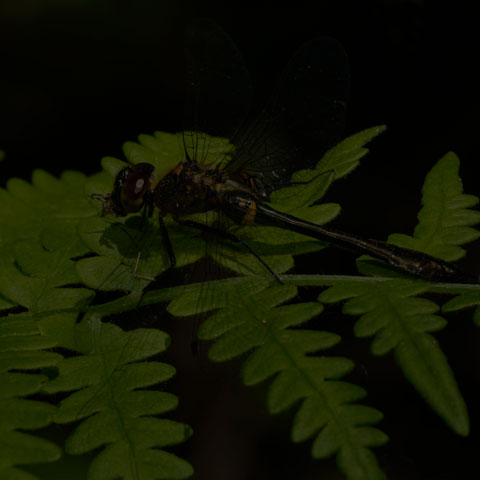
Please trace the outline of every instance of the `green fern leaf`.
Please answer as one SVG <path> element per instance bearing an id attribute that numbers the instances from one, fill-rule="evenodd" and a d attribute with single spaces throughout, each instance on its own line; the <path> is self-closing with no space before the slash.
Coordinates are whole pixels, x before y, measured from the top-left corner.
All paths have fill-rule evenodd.
<path id="1" fill-rule="evenodd" d="M 67 391 L 78 390 L 62 401 L 55 416 L 56 423 L 67 423 L 84 419 L 66 442 L 66 452 L 72 454 L 82 454 L 100 447 L 106 447 L 96 458 L 90 467 L 89 479 L 123 478 L 131 479 L 186 478 L 192 474 L 192 469 L 187 462 L 167 452 L 158 449 L 185 441 L 191 434 L 191 429 L 185 425 L 149 416 L 165 413 L 175 408 L 178 402 L 175 396 L 164 392 L 148 391 L 142 389 L 167 380 L 174 375 L 174 367 L 157 362 L 138 362 L 165 350 L 169 341 L 167 335 L 155 330 L 138 329 L 127 334 L 114 325 L 102 323 L 94 317 L 89 321 L 85 321 L 75 328 L 76 350 L 82 355 L 58 362 L 59 375 L 43 388 L 49 394 Z"/>
<path id="2" fill-rule="evenodd" d="M 268 397 L 268 408 L 273 413 L 279 413 L 301 400 L 302 404 L 296 416 L 291 438 L 298 443 L 316 435 L 312 448 L 313 458 L 324 458 L 336 453 L 339 466 L 351 479 L 376 479 L 385 477 L 368 448 L 386 443 L 387 438 L 383 433 L 369 425 L 379 422 L 383 415 L 375 409 L 354 404 L 365 395 L 364 389 L 336 380 L 349 372 L 353 366 L 352 362 L 344 358 L 334 358 L 311 356 L 336 344 L 340 339 L 337 335 L 327 332 L 318 332 L 293 328 L 320 314 L 322 310 L 321 304 L 311 303 L 283 305 L 296 296 L 296 289 L 292 286 L 269 285 L 250 277 L 250 281 L 216 281 L 214 289 L 203 285 L 189 291 L 170 302 L 169 312 L 178 316 L 191 315 L 210 310 L 217 311 L 200 326 L 199 338 L 216 341 L 209 351 L 209 357 L 215 361 L 224 361 L 252 351 L 243 368 L 243 380 L 246 385 L 253 385 L 275 375 Z"/>
<path id="3" fill-rule="evenodd" d="M 298 213 L 321 199 L 326 192 L 332 181 L 340 179 L 355 169 L 359 164 L 360 159 L 367 154 L 368 150 L 365 145 L 385 130 L 386 126 L 377 126 L 360 132 L 349 137 L 340 142 L 325 154 L 320 160 L 314 169 L 296 171 L 292 177 L 292 181 L 300 184 L 280 189 L 272 193 L 270 200 L 275 207 L 279 210 L 303 217 Z"/>
<path id="4" fill-rule="evenodd" d="M 480 232 L 472 227 L 480 222 L 480 212 L 470 209 L 478 203 L 478 197 L 471 195 L 464 194 L 461 180 L 459 176 L 459 158 L 451 151 L 439 160 L 426 177 L 423 188 L 422 202 L 423 206 L 418 215 L 418 223 L 413 236 L 401 234 L 391 234 L 388 238 L 388 242 L 400 246 L 423 252 L 447 261 L 457 261 L 465 255 L 465 250 L 459 246 L 472 241 L 480 237 Z M 362 256 L 357 261 L 357 266 L 360 272 L 367 275 L 406 277 L 403 273 L 397 272 L 392 275 L 390 270 L 382 263 L 367 256 Z"/>
<path id="5" fill-rule="evenodd" d="M 242 276 L 145 292 L 151 278 L 170 268 L 155 222 L 145 222 L 137 215 L 121 221 L 98 217 L 98 206 L 87 200 L 87 193 L 109 193 L 115 175 L 126 163 L 109 157 L 102 162 L 105 171 L 89 178 L 69 172 L 58 179 L 37 171 L 31 185 L 18 181 L 9 182 L 7 191 L 0 190 L 0 199 L 8 208 L 0 213 L 1 229 L 9 234 L 0 239 L 0 309 L 20 305 L 30 313 L 5 318 L 0 325 L 0 344 L 5 341 L 0 354 L 1 375 L 7 388 L 8 401 L 32 402 L 27 396 L 39 392 L 45 396 L 63 392 L 63 399 L 55 412 L 47 402 L 38 402 L 36 429 L 54 422 L 78 424 L 66 444 L 67 453 L 80 454 L 100 448 L 91 465 L 88 478 L 185 478 L 193 473 L 189 464 L 163 449 L 187 439 L 191 432 L 189 427 L 157 416 L 170 412 L 178 404 L 175 396 L 149 389 L 173 376 L 173 367 L 147 359 L 167 348 L 165 334 L 156 330 L 140 329 L 127 332 L 101 321 L 105 315 L 136 310 L 139 306 L 169 301 L 168 311 L 178 317 L 213 312 L 200 329 L 199 337 L 214 341 L 208 355 L 217 362 L 243 355 L 246 359 L 242 374 L 246 386 L 271 379 L 267 402 L 270 412 L 275 413 L 297 408 L 292 430 L 293 442 L 311 440 L 314 459 L 335 455 L 340 468 L 351 480 L 384 478 L 370 448 L 386 443 L 387 436 L 373 426 L 383 417 L 379 411 L 359 403 L 366 391 L 342 380 L 354 364 L 347 358 L 327 356 L 325 352 L 340 340 L 331 332 L 302 329 L 301 325 L 321 315 L 322 307 L 318 302 L 300 302 L 296 296 L 296 285 L 336 285 L 321 296 L 322 301 L 346 300 L 345 313 L 361 316 L 355 327 L 356 336 L 375 336 L 371 350 L 378 355 L 393 351 L 406 376 L 453 429 L 464 436 L 468 431 L 468 415 L 447 361 L 430 334 L 444 326 L 435 304 L 415 296 L 442 288 L 419 282 L 394 283 L 371 279 L 324 276 L 305 278 L 282 275 L 283 286 L 275 282 L 259 262 L 230 241 L 221 241 L 221 253 L 198 232 L 166 220 L 179 266 L 189 265 L 206 256 Z M 477 213 L 470 210 L 475 198 L 462 194 L 458 176 L 458 161 L 449 154 L 429 175 L 424 190 L 424 207 L 412 241 L 393 236 L 407 246 L 452 259 L 464 250 L 457 247 L 479 235 L 470 227 L 479 220 Z M 274 207 L 320 224 L 331 221 L 339 212 L 338 204 L 316 205 L 333 181 L 351 171 L 366 152 L 364 144 L 382 131 L 381 127 L 354 135 L 326 154 L 315 170 L 298 172 L 292 180 L 306 183 L 277 191 L 272 197 Z M 234 231 L 258 252 L 272 269 L 281 275 L 293 265 L 293 255 L 319 250 L 325 245 L 291 232 L 270 228 L 236 226 Z M 37 460 L 29 446 L 37 441 L 44 461 L 55 461 L 59 449 L 39 436 L 15 436 L 25 427 L 7 413 L 14 407 L 9 402 L 0 414 L 0 424 L 16 443 L 16 451 L 7 450 L 3 458 L 6 472 L 29 477 L 20 466 Z M 131 162 L 151 161 L 161 171 L 169 171 L 183 154 L 178 135 L 158 133 L 124 145 L 125 154 Z M 444 306 L 444 310 L 476 303 L 475 286 L 458 286 L 461 296 Z M 126 294 L 111 302 L 85 306 L 93 294 L 88 288 L 107 292 L 123 290 Z M 45 350 L 55 347 L 69 350 L 69 359 Z M 229 145 L 223 139 L 211 139 L 221 152 Z M 47 376 L 27 371 L 44 367 Z M 78 322 L 79 310 L 88 313 Z M 87 288 L 75 287 L 81 281 Z"/>
<path id="6" fill-rule="evenodd" d="M 76 226 L 81 218 L 95 215 L 95 210 L 90 207 L 85 199 L 84 192 L 85 176 L 75 172 L 65 172 L 60 180 L 38 169 L 32 176 L 32 185 L 16 179 L 9 181 L 7 187 L 8 191 L 1 191 L 1 195 L 7 207 L 0 215 L 2 227 L 0 273 L 0 295 L 8 301 L 8 306 L 19 305 L 29 309 L 32 313 L 57 309 L 66 309 L 86 304 L 93 294 L 85 289 L 64 287 L 79 281 L 75 273 L 75 263 L 70 258 L 86 254 L 88 250 L 77 237 Z"/>
<path id="7" fill-rule="evenodd" d="M 478 203 L 478 197 L 464 194 L 461 180 L 459 176 L 459 159 L 454 153 L 450 152 L 440 159 L 427 176 L 424 183 L 422 202 L 423 206 L 418 216 L 419 221 L 412 238 L 406 235 L 394 234 L 389 237 L 390 242 L 402 246 L 425 252 L 448 261 L 457 261 L 465 255 L 465 250 L 458 246 L 473 241 L 480 237 L 480 232 L 470 227 L 480 222 L 480 212 L 470 209 Z"/>
<path id="8" fill-rule="evenodd" d="M 42 336 L 35 319 L 28 316 L 3 317 L 0 322 L 0 414 L 0 478 L 35 478 L 19 468 L 19 466 L 36 463 L 51 462 L 58 460 L 61 455 L 61 449 L 50 441 L 24 432 L 45 427 L 52 423 L 55 413 L 55 407 L 43 402 L 22 398 L 23 397 L 40 393 L 48 380 L 47 376 L 36 373 L 27 373 L 31 371 L 54 366 L 62 356 L 42 350 L 54 346 L 53 340 Z"/>
<path id="9" fill-rule="evenodd" d="M 253 384 L 275 375 L 270 391 L 268 403 L 271 412 L 283 411 L 297 401 L 303 402 L 296 417 L 292 435 L 296 442 L 315 436 L 312 452 L 315 457 L 322 458 L 336 453 L 340 468 L 351 478 L 382 478 L 382 474 L 369 448 L 384 443 L 387 436 L 370 425 L 379 421 L 382 415 L 376 410 L 355 403 L 364 396 L 363 389 L 337 380 L 350 369 L 348 359 L 310 358 L 310 354 L 328 346 L 329 334 L 287 328 L 307 320 L 316 314 L 314 304 L 281 306 L 293 298 L 294 290 L 271 286 L 261 265 L 238 248 L 227 244 L 220 256 L 215 249 L 211 254 L 215 261 L 247 277 L 199 284 L 169 292 L 173 298 L 168 307 L 169 312 L 177 316 L 187 316 L 212 311 L 216 312 L 200 327 L 199 336 L 204 339 L 216 339 L 208 354 L 214 361 L 222 361 L 250 353 L 244 368 L 244 379 L 247 384 Z M 419 378 L 408 353 L 396 345 L 397 355 L 403 362 L 405 371 L 412 378 L 412 382 L 421 382 L 429 375 L 430 384 L 423 387 L 430 397 L 429 401 L 464 435 L 468 429 L 468 420 L 455 384 L 449 386 L 448 377 L 451 373 L 442 356 L 427 345 L 423 345 L 423 362 L 436 358 L 439 372 L 420 372 Z M 274 206 L 320 224 L 330 221 L 339 211 L 336 205 L 309 206 L 322 196 L 334 178 L 333 173 L 320 175 L 322 169 L 315 172 L 300 172 L 294 176 L 294 181 L 312 180 L 307 186 L 293 186 L 276 192 L 271 198 Z M 291 263 L 284 255 L 316 250 L 319 244 L 299 235 L 270 228 L 236 227 L 237 233 L 248 241 L 277 272 L 286 271 Z M 334 159 L 345 159 L 345 173 L 363 153 L 360 136 L 346 143 L 345 156 L 337 146 L 326 158 L 331 164 L 332 171 L 337 172 Z M 438 318 L 430 314 L 422 318 L 424 333 L 440 327 Z M 135 153 L 135 162 L 151 160 L 155 155 L 141 157 L 145 153 L 145 140 L 141 148 L 129 151 Z M 149 292 L 141 301 L 147 303 L 169 296 L 163 292 Z M 307 389 L 299 380 L 310 370 L 315 373 L 313 383 Z M 190 243 L 190 248 L 197 254 L 208 252 L 209 246 Z M 380 338 L 376 343 L 380 351 L 389 349 L 388 338 Z M 293 323 L 281 327 L 282 314 Z M 285 359 L 285 351 L 289 360 L 297 360 L 293 369 Z M 342 414 L 325 416 L 325 411 Z M 372 129 L 368 134 L 373 136 L 379 132 Z M 410 305 L 403 314 L 408 318 Z M 280 337 L 285 342 L 278 348 Z M 324 371 L 316 364 L 319 359 Z M 442 394 L 436 399 L 438 388 Z M 326 394 L 331 387 L 333 395 Z M 357 439 L 352 446 L 351 438 Z M 278 328 L 281 334 L 274 335 Z"/>
<path id="10" fill-rule="evenodd" d="M 446 313 L 460 310 L 475 306 L 477 307 L 474 312 L 473 319 L 476 325 L 480 327 L 480 293 L 477 288 L 473 288 L 469 291 L 466 291 L 455 297 L 446 302 L 442 307 L 442 311 Z"/>
<path id="11" fill-rule="evenodd" d="M 374 355 L 384 355 L 394 349 L 396 361 L 404 374 L 422 396 L 453 430 L 462 435 L 468 435 L 469 424 L 466 406 L 447 361 L 438 344 L 429 333 L 444 328 L 447 322 L 435 314 L 439 309 L 437 305 L 429 300 L 413 297 L 428 291 L 428 285 L 422 282 L 393 280 L 371 284 L 347 283 L 330 288 L 320 295 L 319 300 L 326 303 L 332 303 L 347 300 L 343 308 L 344 313 L 351 315 L 361 315 L 355 326 L 355 334 L 359 337 L 375 336 L 371 349 Z"/>
<path id="12" fill-rule="evenodd" d="M 23 432 L 49 426 L 53 422 L 79 421 L 87 416 L 67 442 L 67 450 L 73 454 L 90 450 L 89 441 L 106 447 L 96 458 L 90 469 L 90 478 L 110 478 L 105 473 L 105 467 L 114 462 L 119 472 L 114 478 L 187 478 L 193 471 L 187 462 L 161 449 L 183 441 L 190 435 L 190 427 L 155 417 L 176 407 L 177 399 L 172 395 L 144 389 L 163 381 L 173 374 L 173 367 L 155 362 L 140 362 L 166 348 L 166 335 L 154 330 L 138 330 L 127 335 L 117 327 L 102 325 L 99 320 L 89 321 L 89 316 L 77 324 L 78 316 L 93 297 L 93 291 L 78 286 L 80 281 L 76 259 L 92 251 L 76 230 L 88 219 L 93 220 L 98 214 L 85 195 L 85 175 L 66 171 L 59 180 L 41 171 L 35 171 L 31 184 L 13 179 L 0 194 L 7 208 L 1 210 L 0 267 L 1 308 L 21 308 L 29 312 L 0 318 L 0 374 L 2 388 L 0 394 L 0 428 L 5 447 L 0 450 L 0 476 L 11 478 L 37 478 L 23 469 L 22 465 L 57 461 L 62 451 L 48 439 Z M 51 395 L 59 391 L 70 392 L 57 410 L 54 404 L 28 398 L 35 394 Z M 122 439 L 142 436 L 147 433 L 149 440 L 126 446 Z M 69 350 L 74 356 L 68 359 L 47 350 L 60 347 Z M 138 306 L 139 290 L 125 302 L 124 309 Z M 103 395 L 102 381 L 114 390 L 116 395 Z M 116 438 L 111 426 L 124 425 Z M 46 375 L 28 372 L 44 368 Z M 96 388 L 96 395 L 86 398 Z"/>

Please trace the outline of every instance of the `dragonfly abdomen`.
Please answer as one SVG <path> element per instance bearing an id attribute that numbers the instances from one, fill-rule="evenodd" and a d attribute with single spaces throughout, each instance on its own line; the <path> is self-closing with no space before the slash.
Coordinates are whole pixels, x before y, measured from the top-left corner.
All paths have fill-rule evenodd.
<path id="1" fill-rule="evenodd" d="M 278 211 L 261 202 L 256 201 L 255 206 L 255 212 L 254 223 L 258 225 L 273 226 L 290 230 L 330 243 L 334 246 L 339 246 L 355 250 L 381 260 L 403 271 L 428 280 L 446 282 L 476 283 L 475 279 L 466 274 L 450 263 L 422 252 L 417 251 L 372 239 L 363 239 L 358 236 L 331 229 L 327 229 L 312 223 Z"/>

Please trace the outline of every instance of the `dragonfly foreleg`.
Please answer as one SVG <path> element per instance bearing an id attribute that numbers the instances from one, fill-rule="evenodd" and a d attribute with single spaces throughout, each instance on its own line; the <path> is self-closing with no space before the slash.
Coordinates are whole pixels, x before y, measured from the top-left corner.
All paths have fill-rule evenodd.
<path id="1" fill-rule="evenodd" d="M 168 254 L 171 268 L 174 268 L 176 264 L 176 258 L 172 246 L 168 232 L 162 217 L 159 215 L 159 226 L 161 233 L 163 242 Z M 142 275 L 137 273 L 139 266 L 142 253 L 140 249 L 137 255 L 135 266 L 133 273 L 134 277 L 137 278 L 152 281 L 156 279 L 149 276 Z M 150 214 L 146 211 L 148 207 L 147 206 L 144 211 L 146 213 L 144 218 Z"/>
<path id="2" fill-rule="evenodd" d="M 154 277 L 146 276 L 147 275 L 138 274 L 137 272 L 140 262 L 142 252 L 140 249 L 137 255 L 136 261 L 133 273 L 133 276 L 138 279 L 141 279 L 150 281 L 154 281 L 155 279 Z"/>

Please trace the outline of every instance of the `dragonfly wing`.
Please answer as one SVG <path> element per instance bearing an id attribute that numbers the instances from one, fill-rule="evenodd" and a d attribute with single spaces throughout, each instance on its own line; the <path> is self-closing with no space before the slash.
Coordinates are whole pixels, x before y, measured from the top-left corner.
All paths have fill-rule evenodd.
<path id="1" fill-rule="evenodd" d="M 187 79 L 185 108 L 184 143 L 186 154 L 190 159 L 202 164 L 211 163 L 227 154 L 228 142 L 212 139 L 211 136 L 227 139 L 234 137 L 247 116 L 250 107 L 251 91 L 250 78 L 241 54 L 226 33 L 212 21 L 203 18 L 192 23 L 185 33 L 185 52 L 187 68 Z"/>
<path id="2" fill-rule="evenodd" d="M 298 169 L 314 167 L 323 154 L 339 140 L 344 128 L 346 117 L 346 105 L 349 87 L 349 70 L 345 51 L 338 41 L 326 37 L 312 40 L 299 49 L 288 64 L 269 102 L 249 128 L 241 135 L 233 139 L 236 149 L 232 159 L 226 168 L 233 179 L 237 173 L 244 172 L 255 178 L 258 187 L 268 194 L 288 182 L 291 174 Z"/>

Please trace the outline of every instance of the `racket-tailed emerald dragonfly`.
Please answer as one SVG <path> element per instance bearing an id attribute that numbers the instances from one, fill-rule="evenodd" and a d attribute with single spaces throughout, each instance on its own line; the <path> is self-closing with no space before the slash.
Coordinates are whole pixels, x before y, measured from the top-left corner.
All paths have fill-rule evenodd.
<path id="1" fill-rule="evenodd" d="M 248 74 L 238 51 L 226 34 L 209 21 L 197 21 L 186 37 L 186 50 L 189 82 L 187 88 L 186 116 L 190 122 L 183 134 L 184 160 L 167 173 L 159 174 L 150 163 L 141 163 L 122 169 L 116 177 L 111 194 L 94 196 L 104 202 L 103 213 L 121 217 L 143 210 L 149 216 L 158 208 L 159 225 L 171 266 L 175 266 L 175 256 L 163 218 L 169 214 L 180 224 L 217 234 L 241 244 L 258 258 L 271 273 L 276 276 L 247 243 L 228 231 L 183 218 L 189 215 L 213 211 L 235 224 L 268 226 L 287 229 L 336 246 L 367 254 L 409 274 L 432 281 L 470 283 L 474 281 L 452 264 L 427 254 L 373 239 L 363 239 L 356 235 L 324 227 L 276 210 L 267 203 L 271 193 L 278 189 L 292 184 L 290 178 L 294 171 L 309 167 L 338 140 L 344 126 L 349 77 L 346 55 L 338 42 L 327 37 L 308 42 L 293 56 L 268 104 L 249 127 L 241 129 L 249 109 L 250 90 Z M 211 153 L 211 135 L 227 138 L 234 147 Z"/>

